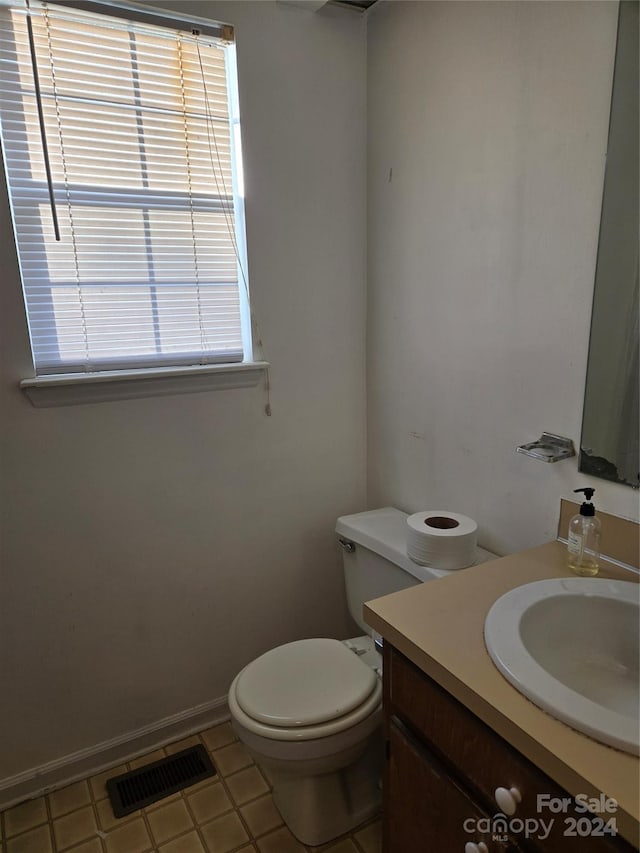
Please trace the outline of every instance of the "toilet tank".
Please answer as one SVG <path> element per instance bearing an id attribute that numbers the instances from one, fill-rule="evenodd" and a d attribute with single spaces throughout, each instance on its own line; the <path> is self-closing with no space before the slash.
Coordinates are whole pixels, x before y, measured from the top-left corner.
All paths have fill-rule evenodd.
<path id="1" fill-rule="evenodd" d="M 363 621 L 363 602 L 442 576 L 443 572 L 418 565 L 412 562 L 406 554 L 407 514 L 390 507 L 339 517 L 335 529 L 343 549 L 343 563 L 348 607 L 352 617 L 365 633 L 370 633 L 371 628 Z"/>
<path id="2" fill-rule="evenodd" d="M 407 556 L 406 547 L 408 514 L 391 507 L 339 517 L 335 529 L 343 549 L 343 563 L 348 607 L 352 617 L 365 633 L 369 634 L 371 630 L 363 620 L 363 604 L 367 601 L 430 580 L 449 575 L 449 571 L 418 565 Z M 496 555 L 477 546 L 475 565 L 495 559 Z"/>

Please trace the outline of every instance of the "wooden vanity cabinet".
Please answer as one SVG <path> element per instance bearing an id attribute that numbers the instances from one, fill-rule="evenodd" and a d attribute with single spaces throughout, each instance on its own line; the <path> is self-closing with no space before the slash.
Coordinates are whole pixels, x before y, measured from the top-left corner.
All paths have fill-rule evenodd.
<path id="1" fill-rule="evenodd" d="M 389 726 L 389 758 L 387 768 L 384 822 L 385 852 L 394 853 L 447 853 L 454 850 L 463 853 L 467 841 L 485 841 L 490 850 L 502 853 L 517 853 L 520 849 L 513 843 L 492 841 L 487 833 L 477 832 L 470 834 L 464 830 L 465 820 L 491 817 L 470 796 L 454 775 L 405 728 L 392 719 Z"/>
<path id="2" fill-rule="evenodd" d="M 537 812 L 537 794 L 547 794 L 555 798 L 570 798 L 567 793 L 460 703 L 387 643 L 384 649 L 384 704 L 387 759 L 385 763 L 383 832 L 383 853 L 465 853 L 465 845 L 484 843 L 489 853 L 630 853 L 637 850 L 620 837 L 603 833 L 603 822 L 581 812 L 553 813 L 547 810 Z M 510 820 L 545 820 L 545 827 L 554 818 L 549 834 L 541 827 L 527 838 L 524 832 L 482 831 L 494 827 L 486 821 L 500 812 L 493 794 L 498 787 L 517 788 L 522 798 Z M 616 815 L 603 815 L 603 820 Z"/>

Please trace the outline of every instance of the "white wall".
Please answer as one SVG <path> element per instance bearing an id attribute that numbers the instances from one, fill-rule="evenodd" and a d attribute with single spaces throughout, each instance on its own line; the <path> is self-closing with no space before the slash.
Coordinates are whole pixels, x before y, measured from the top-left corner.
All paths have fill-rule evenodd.
<path id="1" fill-rule="evenodd" d="M 365 500 L 365 19 L 329 7 L 316 14 L 270 2 L 193 2 L 179 2 L 179 10 L 236 24 L 245 149 L 250 285 L 271 372 L 273 417 L 265 418 L 261 388 L 44 410 L 33 409 L 16 386 L 30 372 L 30 357 L 7 206 L 0 202 L 1 489 L 0 624 L 0 779 L 224 695 L 232 676 L 244 663 L 275 643 L 313 634 L 344 636 L 347 629 L 340 561 L 331 531 L 337 514 L 361 509 Z M 396 3 L 377 4 L 369 15 L 369 504 L 459 509 L 480 520 L 484 543 L 502 552 L 554 537 L 559 498 L 585 482 L 574 461 L 549 466 L 515 454 L 514 447 L 547 429 L 579 439 L 616 26 L 614 3 Z M 636 493 L 596 480 L 601 508 L 637 518 Z"/>
<path id="2" fill-rule="evenodd" d="M 569 436 L 579 446 L 583 396 L 616 34 L 617 4 L 606 2 L 405 2 L 377 3 L 368 20 L 368 210 L 368 435 L 369 505 L 392 503 L 411 512 L 434 507 L 461 511 L 479 520 L 483 544 L 501 553 L 531 546 L 555 536 L 560 498 L 588 482 L 574 460 L 548 465 L 514 452 L 517 445 L 538 438 L 543 430 Z M 638 518 L 638 495 L 630 489 L 595 479 L 596 503 L 602 510 Z"/>
<path id="3" fill-rule="evenodd" d="M 309 635 L 345 636 L 348 632 L 340 559 L 332 529 L 337 515 L 364 507 L 365 369 L 364 330 L 365 282 L 365 32 L 362 18 L 334 10 L 314 15 L 270 2 L 180 3 L 179 10 L 235 23 L 245 148 L 250 286 L 267 358 L 271 361 L 272 418 L 265 417 L 263 389 L 237 390 L 54 409 L 34 409 L 18 389 L 18 380 L 30 374 L 30 356 L 5 190 L 0 188 L 1 447 L 0 670 L 0 780 L 226 694 L 231 678 L 245 663 L 274 644 Z"/>

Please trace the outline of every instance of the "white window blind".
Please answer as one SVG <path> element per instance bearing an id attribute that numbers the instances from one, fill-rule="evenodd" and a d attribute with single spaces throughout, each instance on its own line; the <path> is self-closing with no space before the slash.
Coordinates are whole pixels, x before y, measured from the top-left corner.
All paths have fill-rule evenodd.
<path id="1" fill-rule="evenodd" d="M 3 147 L 36 374 L 48 374 L 241 361 L 250 348 L 246 283 L 240 262 L 242 215 L 234 153 L 238 143 L 235 93 L 229 87 L 229 46 L 215 38 L 55 5 L 30 5 L 41 105 L 60 240 L 56 241 L 25 10 L 0 8 L 0 117 Z"/>

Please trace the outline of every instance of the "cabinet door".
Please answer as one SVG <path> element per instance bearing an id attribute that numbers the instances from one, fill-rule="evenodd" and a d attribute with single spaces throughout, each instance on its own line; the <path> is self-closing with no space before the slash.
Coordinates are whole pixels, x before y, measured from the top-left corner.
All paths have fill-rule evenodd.
<path id="1" fill-rule="evenodd" d="M 389 752 L 386 770 L 385 793 L 384 853 L 464 853 L 467 842 L 485 842 L 489 853 L 520 853 L 516 844 L 492 840 L 490 835 L 475 831 L 475 821 L 488 817 L 450 777 L 442 764 L 423 748 L 400 722 L 393 718 L 389 726 Z"/>

